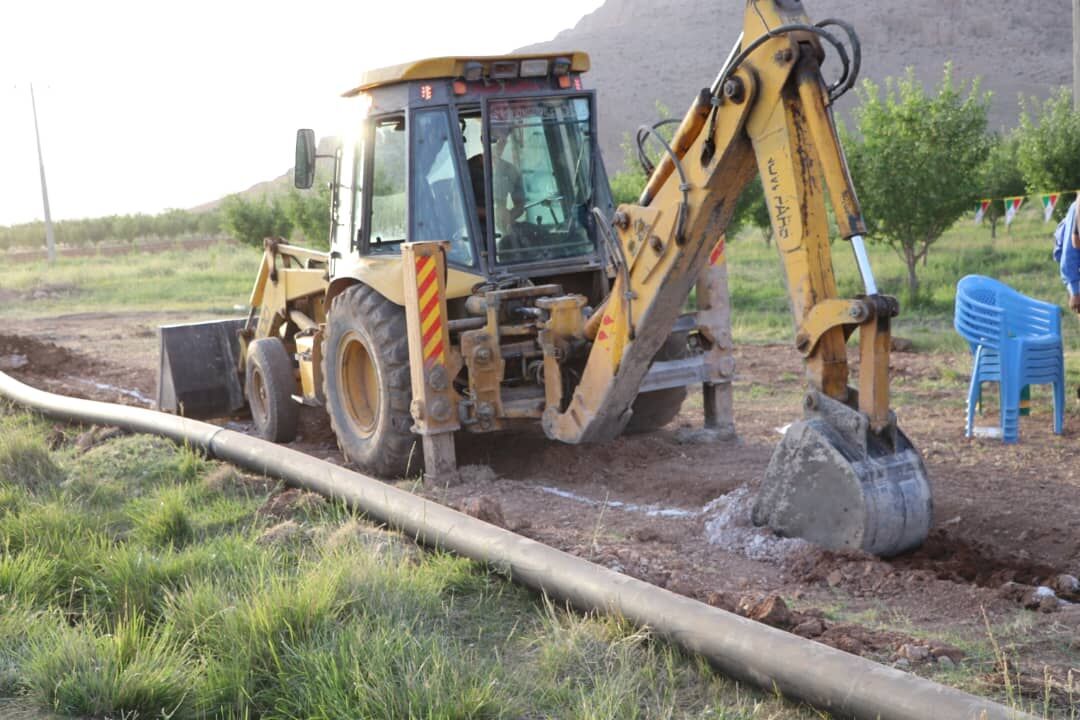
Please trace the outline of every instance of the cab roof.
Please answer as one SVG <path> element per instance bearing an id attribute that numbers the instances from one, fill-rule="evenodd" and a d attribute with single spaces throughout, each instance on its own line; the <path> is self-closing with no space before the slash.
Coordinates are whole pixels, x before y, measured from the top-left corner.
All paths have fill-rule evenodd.
<path id="1" fill-rule="evenodd" d="M 517 61 L 533 59 L 543 59 L 566 58 L 571 61 L 570 71 L 577 73 L 587 72 L 590 67 L 590 60 L 587 53 L 580 51 L 572 51 L 491 56 L 469 56 L 429 58 L 364 72 L 357 86 L 343 93 L 343 97 L 352 97 L 379 87 L 412 81 L 459 78 L 463 76 L 466 63 L 479 62 L 485 66 L 484 70 L 485 76 L 493 63 L 505 61 Z"/>

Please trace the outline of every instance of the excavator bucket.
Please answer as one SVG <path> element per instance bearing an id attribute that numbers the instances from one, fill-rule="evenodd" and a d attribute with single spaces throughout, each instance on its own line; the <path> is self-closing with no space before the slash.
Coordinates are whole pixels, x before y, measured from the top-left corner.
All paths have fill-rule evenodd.
<path id="1" fill-rule="evenodd" d="M 232 414 L 243 408 L 245 401 L 239 374 L 239 332 L 246 322 L 241 319 L 164 326 L 160 327 L 160 353 L 157 389 L 157 406 L 159 410 L 198 419 L 222 417 Z"/>
<path id="2" fill-rule="evenodd" d="M 881 433 L 872 432 L 867 416 L 827 396 L 813 392 L 807 396 L 805 419 L 790 426 L 772 457 L 752 515 L 755 525 L 768 526 L 782 536 L 803 538 L 831 550 L 860 550 L 884 558 L 917 548 L 927 537 L 932 520 L 931 488 L 921 456 L 895 424 L 895 415 Z"/>

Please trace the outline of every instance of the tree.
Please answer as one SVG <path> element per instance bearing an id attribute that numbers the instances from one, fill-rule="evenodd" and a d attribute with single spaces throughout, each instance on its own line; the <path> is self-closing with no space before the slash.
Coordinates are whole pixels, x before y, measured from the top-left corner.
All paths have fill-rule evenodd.
<path id="1" fill-rule="evenodd" d="M 1029 192 L 1071 191 L 1080 188 L 1080 165 L 1077 161 L 1080 156 L 1080 113 L 1074 111 L 1071 93 L 1068 88 L 1062 88 L 1040 105 L 1037 101 L 1023 102 L 1019 130 L 1018 162 Z M 1069 206 L 1062 202 L 1055 210 L 1055 217 L 1062 218 Z"/>
<path id="2" fill-rule="evenodd" d="M 984 217 L 990 224 L 992 238 L 996 238 L 997 225 L 1004 215 L 1004 210 L 1001 198 L 1013 197 L 1023 195 L 1026 191 L 1025 180 L 1018 161 L 1020 140 L 1018 132 L 1014 131 L 1004 136 L 993 135 L 987 156 L 980 170 L 980 189 L 983 199 L 992 199 Z"/>
<path id="3" fill-rule="evenodd" d="M 257 247 L 261 247 L 266 237 L 288 237 L 292 229 L 292 225 L 287 216 L 281 202 L 276 198 L 269 200 L 264 196 L 256 200 L 246 200 L 236 194 L 226 198 L 222 204 L 222 226 L 224 230 L 238 240 Z"/>
<path id="4" fill-rule="evenodd" d="M 298 231 L 306 243 L 327 246 L 329 241 L 331 218 L 329 185 L 323 184 L 317 190 L 306 192 L 291 190 L 284 204 L 285 212 L 294 229 Z"/>
<path id="5" fill-rule="evenodd" d="M 981 93 L 978 83 L 954 85 L 950 64 L 946 64 L 943 79 L 935 94 L 927 94 L 910 69 L 903 78 L 887 80 L 884 96 L 877 85 L 865 80 L 859 92 L 861 104 L 853 113 L 858 136 L 845 138 L 849 161 L 872 236 L 888 244 L 906 262 L 909 297 L 916 298 L 918 290 L 917 265 L 946 229 L 973 207 L 980 189 L 980 169 L 988 149 L 987 116 L 990 95 Z"/>
<path id="6" fill-rule="evenodd" d="M 610 177 L 610 184 L 613 198 L 616 204 L 633 204 L 637 203 L 648 179 L 640 162 L 635 141 L 627 132 L 621 145 L 623 152 L 623 170 Z M 755 178 L 744 190 L 738 199 L 734 213 L 725 233 L 731 238 L 743 227 L 748 225 L 764 229 L 766 244 L 771 239 L 770 217 L 760 178 Z M 664 156 L 665 152 L 659 143 L 651 138 L 644 141 L 644 152 L 655 167 Z M 669 143 L 677 126 L 673 122 L 658 127 L 657 132 Z M 670 119 L 670 111 L 661 103 L 657 102 L 656 107 L 660 120 Z"/>

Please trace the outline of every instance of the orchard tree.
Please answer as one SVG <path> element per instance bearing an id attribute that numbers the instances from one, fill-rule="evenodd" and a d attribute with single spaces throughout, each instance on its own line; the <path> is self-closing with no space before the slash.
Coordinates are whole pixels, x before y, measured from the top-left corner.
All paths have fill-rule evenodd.
<path id="1" fill-rule="evenodd" d="M 1074 111 L 1072 95 L 1068 88 L 1063 88 L 1040 105 L 1037 101 L 1023 103 L 1019 130 L 1018 162 L 1029 192 L 1073 191 L 1080 187 L 1080 114 Z M 1055 218 L 1062 218 L 1069 206 L 1061 202 L 1055 210 Z"/>
<path id="2" fill-rule="evenodd" d="M 301 192 L 296 190 L 291 190 L 284 204 L 285 213 L 294 228 L 298 230 L 307 243 L 328 247 L 331 220 L 330 199 L 330 189 L 328 184 L 321 184 L 317 190 Z"/>
<path id="3" fill-rule="evenodd" d="M 239 241 L 261 248 L 265 237 L 288 237 L 293 229 L 281 202 L 277 198 L 268 199 L 264 196 L 256 200 L 247 200 L 236 194 L 226 198 L 222 204 L 222 226 L 225 231 Z"/>
<path id="4" fill-rule="evenodd" d="M 853 113 L 858 136 L 844 140 L 856 187 L 872 237 L 888 244 L 906 263 L 910 298 L 918 296 L 917 264 L 947 229 L 972 208 L 979 195 L 980 171 L 988 150 L 987 115 L 990 94 L 980 93 L 978 83 L 954 85 L 950 63 L 945 65 L 944 77 L 936 92 L 928 94 L 909 69 L 904 78 L 887 80 L 884 93 L 871 81 L 865 81 L 859 92 L 861 104 Z"/>
<path id="5" fill-rule="evenodd" d="M 1018 161 L 1020 139 L 1017 130 L 1004 136 L 993 136 L 990 141 L 991 144 L 985 161 L 980 170 L 980 192 L 983 199 L 992 199 L 984 219 L 990 223 L 992 238 L 996 238 L 997 225 L 1004 216 L 1003 198 L 1024 195 L 1027 190 L 1024 177 Z"/>
<path id="6" fill-rule="evenodd" d="M 637 203 L 648 179 L 639 159 L 636 142 L 627 132 L 621 144 L 623 155 L 623 169 L 609 178 L 612 196 L 616 204 L 633 204 Z M 771 228 L 769 212 L 760 178 L 755 178 L 746 187 L 738 199 L 734 213 L 727 229 L 727 236 L 732 237 L 745 225 L 763 229 L 766 243 L 771 240 Z M 660 144 L 653 139 L 646 139 L 643 145 L 643 151 L 654 166 L 659 164 L 665 153 Z M 658 127 L 657 131 L 669 144 L 676 128 L 675 123 L 667 123 Z M 662 103 L 656 102 L 658 116 L 663 122 L 670 119 L 670 112 Z"/>

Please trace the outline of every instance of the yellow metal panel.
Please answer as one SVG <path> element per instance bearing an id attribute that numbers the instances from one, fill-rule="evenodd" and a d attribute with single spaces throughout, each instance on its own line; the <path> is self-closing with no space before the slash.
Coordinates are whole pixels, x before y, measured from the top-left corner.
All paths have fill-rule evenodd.
<path id="1" fill-rule="evenodd" d="M 579 51 L 557 52 L 493 56 L 449 57 L 430 58 L 364 72 L 358 85 L 344 93 L 342 97 L 352 97 L 371 89 L 382 86 L 411 81 L 463 77 L 465 64 L 469 62 L 482 62 L 485 66 L 485 74 L 488 67 L 492 62 L 564 57 L 570 59 L 572 72 L 587 72 L 590 67 L 590 60 L 587 53 Z"/>
<path id="2" fill-rule="evenodd" d="M 336 262 L 335 279 L 349 277 L 371 287 L 393 303 L 401 306 L 405 306 L 405 292 L 403 274 L 403 263 L 401 255 L 344 258 Z M 473 286 L 486 280 L 483 275 L 451 268 L 447 271 L 445 281 L 445 294 L 447 299 L 455 299 L 470 296 Z"/>

